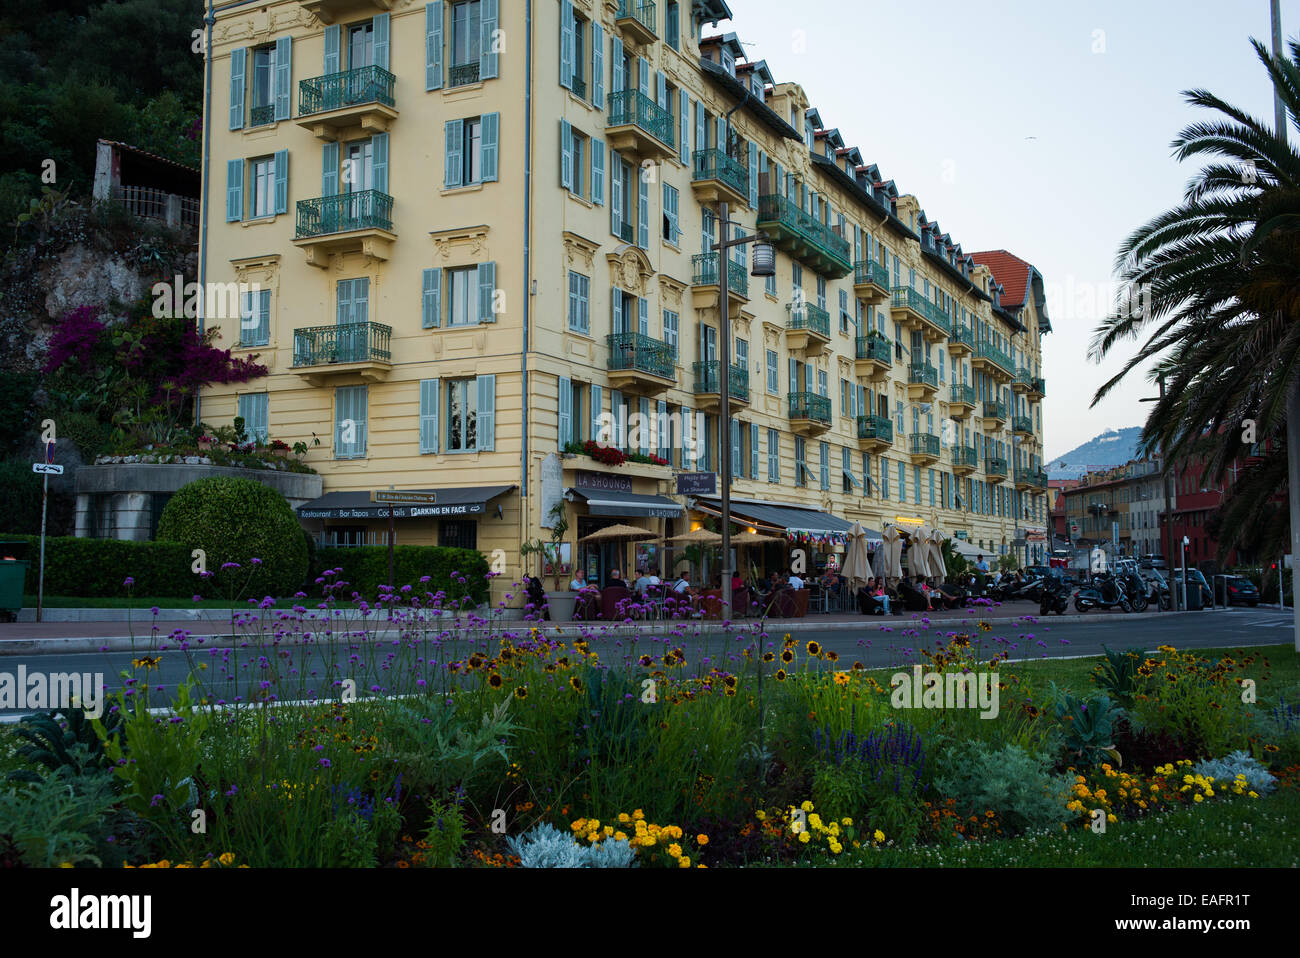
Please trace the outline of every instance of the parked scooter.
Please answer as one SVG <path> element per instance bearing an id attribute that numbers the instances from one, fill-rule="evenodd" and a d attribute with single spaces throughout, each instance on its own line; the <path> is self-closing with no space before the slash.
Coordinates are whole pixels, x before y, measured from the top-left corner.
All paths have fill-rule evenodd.
<path id="1" fill-rule="evenodd" d="M 1065 613 L 1073 590 L 1069 584 L 1057 577 L 1046 577 L 1041 581 L 1040 590 L 1040 615 L 1045 616 L 1052 612 L 1060 616 Z"/>
<path id="2" fill-rule="evenodd" d="M 1119 608 L 1126 613 L 1135 611 L 1140 612 L 1147 608 L 1147 593 L 1145 585 L 1139 578 L 1130 573 L 1121 573 L 1115 576 L 1103 573 L 1094 577 L 1091 584 L 1080 589 L 1074 598 L 1075 607 L 1081 614 L 1093 608 L 1106 609 Z"/>

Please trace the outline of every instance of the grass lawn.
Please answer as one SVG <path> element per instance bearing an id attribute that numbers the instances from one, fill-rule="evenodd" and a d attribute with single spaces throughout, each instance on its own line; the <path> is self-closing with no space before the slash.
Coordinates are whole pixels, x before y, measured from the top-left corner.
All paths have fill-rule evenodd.
<path id="1" fill-rule="evenodd" d="M 984 842 L 971 842 L 955 847 L 922 846 L 906 848 L 887 847 L 860 850 L 823 863 L 843 867 L 1230 867 L 1300 867 L 1300 791 L 1282 789 L 1270 796 L 1256 800 L 1236 798 L 1109 825 L 1105 834 L 1095 834 L 1087 827 Z"/>

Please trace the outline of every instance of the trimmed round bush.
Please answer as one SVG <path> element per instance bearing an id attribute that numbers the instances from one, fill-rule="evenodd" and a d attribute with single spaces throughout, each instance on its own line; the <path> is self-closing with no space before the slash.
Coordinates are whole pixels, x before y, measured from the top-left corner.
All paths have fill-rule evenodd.
<path id="1" fill-rule="evenodd" d="M 210 476 L 185 485 L 168 502 L 159 520 L 157 539 L 183 543 L 189 549 L 204 549 L 208 571 L 216 575 L 204 581 L 194 576 L 198 594 L 223 594 L 231 587 L 242 589 L 244 597 L 289 596 L 299 590 L 308 572 L 308 552 L 302 529 L 292 508 L 279 492 L 253 480 Z M 239 569 L 221 570 L 225 563 L 238 563 Z"/>

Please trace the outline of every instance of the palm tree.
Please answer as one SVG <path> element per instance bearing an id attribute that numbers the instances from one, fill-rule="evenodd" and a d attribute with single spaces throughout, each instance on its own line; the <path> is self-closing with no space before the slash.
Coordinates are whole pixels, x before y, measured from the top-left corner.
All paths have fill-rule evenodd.
<path id="1" fill-rule="evenodd" d="M 1096 328 L 1088 355 L 1098 363 L 1123 342 L 1145 338 L 1120 372 L 1096 391 L 1094 406 L 1136 367 L 1153 362 L 1149 380 L 1164 378 L 1168 388 L 1153 409 L 1143 429 L 1141 452 L 1163 450 L 1166 467 L 1193 454 L 1204 455 L 1209 473 L 1219 480 L 1251 441 L 1274 440 L 1257 477 L 1247 488 L 1258 497 L 1263 477 L 1280 475 L 1268 460 L 1281 456 L 1280 480 L 1285 491 L 1286 400 L 1300 373 L 1300 214 L 1300 156 L 1271 125 L 1203 90 L 1184 91 L 1187 102 L 1220 115 L 1187 127 L 1171 145 L 1178 160 L 1205 156 L 1206 164 L 1187 186 L 1182 203 L 1135 230 L 1123 243 L 1116 258 L 1116 271 L 1129 294 L 1120 298 L 1120 310 Z M 1293 127 L 1300 123 L 1300 43 L 1290 43 L 1290 56 L 1273 56 L 1261 42 L 1250 40 L 1259 59 L 1269 73 Z M 1221 554 L 1238 541 L 1245 526 L 1237 525 L 1220 542 Z"/>

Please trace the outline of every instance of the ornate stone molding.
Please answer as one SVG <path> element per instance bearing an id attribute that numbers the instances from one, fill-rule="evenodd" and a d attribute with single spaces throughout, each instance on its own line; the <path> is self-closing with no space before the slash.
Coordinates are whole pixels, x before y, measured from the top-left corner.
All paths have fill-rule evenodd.
<path id="1" fill-rule="evenodd" d="M 487 240 L 489 229 L 488 225 L 474 225 L 476 226 L 458 227 L 430 232 L 437 258 L 446 261 L 458 256 L 465 257 L 467 261 L 477 261 L 486 256 Z"/>
<path id="2" fill-rule="evenodd" d="M 562 234 L 564 244 L 566 263 L 571 266 L 581 266 L 589 272 L 593 269 L 595 253 L 599 250 L 600 244 L 571 231 L 566 230 Z"/>
<path id="3" fill-rule="evenodd" d="M 655 275 L 653 267 L 646 253 L 639 248 L 625 243 L 614 251 L 607 254 L 607 260 L 610 264 L 612 285 L 620 287 L 643 297 L 648 296 L 650 279 Z"/>
<path id="4" fill-rule="evenodd" d="M 660 298 L 662 305 L 666 308 L 676 307 L 676 311 L 680 311 L 687 285 L 660 273 L 659 279 Z"/>

